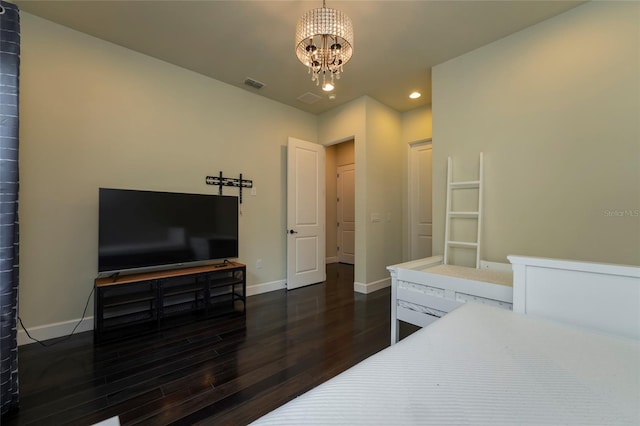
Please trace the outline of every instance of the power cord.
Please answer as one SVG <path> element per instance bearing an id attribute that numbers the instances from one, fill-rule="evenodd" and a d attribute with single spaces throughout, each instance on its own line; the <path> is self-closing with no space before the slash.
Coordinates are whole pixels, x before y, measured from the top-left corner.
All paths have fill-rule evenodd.
<path id="1" fill-rule="evenodd" d="M 24 325 L 19 315 L 18 317 L 19 322 L 26 334 L 30 339 L 40 344 L 41 346 L 48 347 L 61 343 L 67 340 L 74 334 L 78 327 L 82 322 L 84 320 L 90 299 L 94 292 L 95 286 L 90 293 L 84 308 L 81 319 L 79 321 L 75 326 L 69 335 L 60 340 L 58 340 L 52 343 L 47 344 L 31 336 L 27 329 Z"/>

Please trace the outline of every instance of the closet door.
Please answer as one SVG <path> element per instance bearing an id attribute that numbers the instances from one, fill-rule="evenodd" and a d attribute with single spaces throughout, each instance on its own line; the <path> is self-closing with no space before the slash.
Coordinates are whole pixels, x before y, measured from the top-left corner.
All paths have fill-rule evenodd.
<path id="1" fill-rule="evenodd" d="M 409 216 L 410 248 L 409 252 L 411 260 L 419 259 L 432 256 L 432 150 L 431 139 L 410 144 L 409 155 Z"/>

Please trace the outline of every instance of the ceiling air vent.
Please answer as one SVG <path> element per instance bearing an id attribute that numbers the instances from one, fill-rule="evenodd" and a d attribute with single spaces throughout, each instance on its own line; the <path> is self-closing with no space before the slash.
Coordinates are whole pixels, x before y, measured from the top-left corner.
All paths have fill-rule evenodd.
<path id="1" fill-rule="evenodd" d="M 260 89 L 265 86 L 265 84 L 254 79 L 250 78 L 246 78 L 244 81 L 244 84 L 251 87 L 256 89 Z"/>
<path id="2" fill-rule="evenodd" d="M 313 104 L 321 99 L 322 99 L 322 97 L 310 92 L 307 92 L 297 98 L 300 101 L 310 105 Z"/>

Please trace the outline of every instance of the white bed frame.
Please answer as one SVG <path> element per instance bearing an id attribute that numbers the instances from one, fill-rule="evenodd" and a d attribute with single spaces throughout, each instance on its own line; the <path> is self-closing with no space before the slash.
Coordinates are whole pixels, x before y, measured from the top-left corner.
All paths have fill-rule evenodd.
<path id="1" fill-rule="evenodd" d="M 399 320 L 424 327 L 468 301 L 511 309 L 512 305 L 515 312 L 527 314 L 640 340 L 640 267 L 510 255 L 508 258 L 512 265 L 481 261 L 481 269 L 502 270 L 513 268 L 513 288 L 480 281 L 431 273 L 428 269 L 443 264 L 443 256 L 436 256 L 387 267 L 392 277 L 391 312 L 391 345 L 399 340 Z"/>
<path id="2" fill-rule="evenodd" d="M 425 327 L 466 302 L 472 302 L 485 304 L 506 309 L 512 309 L 513 291 L 511 287 L 478 280 L 465 276 L 453 276 L 430 272 L 433 267 L 444 264 L 442 255 L 430 257 L 387 267 L 391 275 L 392 281 L 391 308 L 391 345 L 397 343 L 399 339 L 399 321 Z M 507 272 L 511 272 L 511 265 L 480 260 L 480 269 Z M 476 268 L 461 268 L 471 273 L 475 272 Z"/>
<path id="3" fill-rule="evenodd" d="M 513 267 L 514 277 L 513 311 L 588 328 L 609 334 L 614 334 L 640 340 L 640 267 L 518 256 L 507 256 Z"/>
<path id="4" fill-rule="evenodd" d="M 434 424 L 565 424 L 582 426 L 588 424 L 640 424 L 640 302 L 640 267 L 610 265 L 516 256 L 509 256 L 513 269 L 513 312 L 469 303 L 432 325 L 385 349 L 257 421 L 261 425 L 309 425 Z M 441 256 L 389 267 L 396 282 L 405 278 L 420 281 L 432 274 L 423 270 L 440 263 Z M 441 297 L 436 302 L 450 302 Z"/>

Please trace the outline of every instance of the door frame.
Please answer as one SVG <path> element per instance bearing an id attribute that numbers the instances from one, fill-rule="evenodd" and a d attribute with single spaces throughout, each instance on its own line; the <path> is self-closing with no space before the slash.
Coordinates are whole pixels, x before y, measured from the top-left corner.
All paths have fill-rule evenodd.
<path id="1" fill-rule="evenodd" d="M 348 170 L 353 171 L 354 175 L 353 195 L 354 213 L 354 220 L 353 224 L 354 228 L 353 230 L 354 236 L 353 247 L 354 245 L 354 252 L 350 259 L 346 259 L 340 255 L 343 253 L 344 242 L 342 238 L 342 229 L 338 224 L 337 232 L 337 242 L 340 248 L 337 253 L 338 262 L 346 263 L 354 265 L 355 263 L 355 163 L 352 163 L 341 166 L 337 166 L 337 175 L 340 176 L 341 174 L 341 170 L 347 169 Z M 339 204 L 337 203 L 343 202 L 340 197 L 344 198 L 344 194 L 341 190 L 341 186 L 337 184 L 337 193 L 339 200 L 336 204 L 336 208 Z M 337 219 L 342 218 L 339 208 L 337 214 Z M 337 181 L 340 181 L 341 177 L 337 177 Z M 339 219 L 337 224 L 341 223 Z"/>
<path id="2" fill-rule="evenodd" d="M 409 142 L 407 146 L 408 184 L 407 189 L 408 193 L 407 198 L 407 219 L 408 223 L 407 230 L 408 234 L 407 245 L 408 243 L 407 252 L 410 259 L 414 260 L 413 251 L 413 246 L 412 242 L 414 221 L 413 223 L 414 207 L 414 201 L 411 196 L 415 188 L 415 171 L 412 166 L 411 155 L 413 148 L 424 145 L 430 145 L 433 153 L 433 149 L 432 138 L 418 140 Z M 432 240 L 433 238 L 433 229 L 432 231 Z"/>

